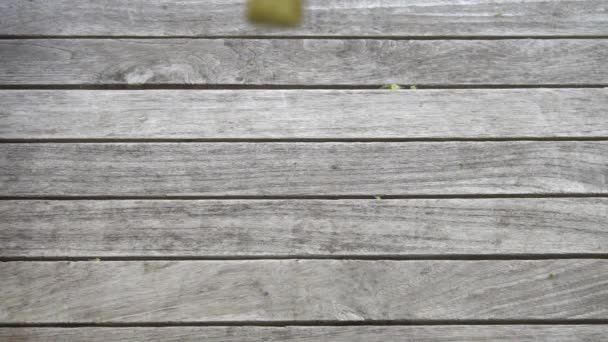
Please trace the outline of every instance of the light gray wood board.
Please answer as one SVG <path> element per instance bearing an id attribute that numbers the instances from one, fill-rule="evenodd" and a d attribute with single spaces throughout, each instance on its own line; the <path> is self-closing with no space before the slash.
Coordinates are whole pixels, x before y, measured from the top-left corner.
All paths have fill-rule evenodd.
<path id="1" fill-rule="evenodd" d="M 340 143 L 19 143 L 0 144 L 0 196 L 294 196 L 343 195 L 394 195 L 483 194 L 608 193 L 608 142 L 604 141 L 518 141 L 514 142 L 404 142 Z"/>
<path id="2" fill-rule="evenodd" d="M 603 0 L 576 1 L 572 0 L 511 0 L 501 1 L 479 0 L 456 1 L 434 0 L 382 0 L 378 1 L 360 0 L 307 0 L 305 4 L 304 21 L 300 27 L 279 27 L 257 26 L 249 24 L 245 16 L 245 0 L 160 0 L 156 1 L 136 0 L 132 1 L 110 0 L 85 1 L 79 0 L 23 1 L 19 0 L 3 0 L 0 4 L 0 35 L 73 35 L 80 36 L 93 35 L 164 36 L 273 35 L 298 36 L 315 35 L 340 36 L 438 36 L 565 35 L 608 35 L 608 16 L 606 4 Z"/>
<path id="3" fill-rule="evenodd" d="M 13 40 L 0 40 L 0 84 L 8 85 L 65 84 L 144 84 L 327 85 L 376 85 L 393 83 L 406 84 L 449 85 L 586 84 L 608 84 L 608 39 L 502 40 L 388 40 L 248 39 L 53 39 L 17 39 Z"/>
<path id="4" fill-rule="evenodd" d="M 6 323 L 195 322 L 250 321 L 391 320 L 449 320 L 606 319 L 608 315 L 608 259 L 571 259 L 567 260 L 413 261 L 291 260 L 203 261 L 0 262 L 0 321 Z"/>
<path id="5" fill-rule="evenodd" d="M 239 256 L 288 256 L 411 255 L 570 254 L 608 253 L 608 198 L 575 198 L 519 199 L 432 199 L 386 200 L 147 200 L 77 201 L 0 201 L 0 257 L 32 257 L 191 256 L 206 257 Z"/>
<path id="6" fill-rule="evenodd" d="M 540 341 L 563 342 L 595 342 L 602 341 L 608 333 L 608 327 L 603 325 L 512 325 L 474 326 L 458 325 L 440 326 L 332 326 L 242 327 L 235 326 L 225 327 L 159 327 L 147 328 L 137 327 L 103 328 L 95 327 L 73 328 L 0 328 L 0 340 L 14 342 L 79 342 L 83 341 L 98 342 L 147 341 L 190 342 L 198 341 L 219 342 L 257 342 L 262 341 L 277 342 L 281 341 L 304 342 L 397 342 L 405 341 L 462 342 L 480 341 L 489 342 L 529 342 Z"/>
<path id="7" fill-rule="evenodd" d="M 602 89 L 489 89 L 392 91 L 378 90 L 94 90 L 0 90 L 0 139 L 263 139 L 306 138 L 310 139 L 403 138 L 509 138 L 532 137 L 608 137 L 608 88 Z"/>

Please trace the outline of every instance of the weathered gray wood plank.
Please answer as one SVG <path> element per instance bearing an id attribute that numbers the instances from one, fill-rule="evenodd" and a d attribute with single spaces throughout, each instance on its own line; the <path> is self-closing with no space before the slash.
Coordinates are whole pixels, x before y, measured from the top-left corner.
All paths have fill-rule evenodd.
<path id="1" fill-rule="evenodd" d="M 388 195 L 443 194 L 608 193 L 608 141 L 570 142 L 517 141 L 513 142 L 469 142 L 275 143 L 38 143 L 4 144 L 0 145 L 0 196 L 43 196 L 47 195 L 100 196 L 122 195 L 127 196 L 227 196 Z"/>
<path id="2" fill-rule="evenodd" d="M 281 341 L 302 342 L 391 342 L 414 341 L 457 342 L 483 341 L 488 342 L 536 341 L 569 342 L 595 342 L 602 341 L 608 333 L 608 327 L 600 325 L 560 325 L 556 326 L 538 325 L 477 326 L 451 325 L 449 326 L 342 326 L 338 327 L 322 326 L 301 327 L 297 326 L 279 327 L 166 327 L 144 328 L 137 327 L 119 328 L 0 328 L 0 339 L 15 342 L 79 342 L 83 341 L 94 342 L 112 342 L 135 341 L 190 342 L 198 341 L 219 342 L 255 342 L 264 341 L 277 342 Z"/>
<path id="3" fill-rule="evenodd" d="M 455 261 L 385 261 L 301 260 L 198 261 L 24 262 L 0 262 L 0 321 L 7 323 L 82 322 L 156 322 L 248 321 L 385 320 L 584 319 L 605 319 L 608 315 L 608 259 L 571 259 L 567 260 Z"/>
<path id="4" fill-rule="evenodd" d="M 59 257 L 192 256 L 205 257 L 238 256 L 346 256 L 353 255 L 380 256 L 523 254 L 608 253 L 608 198 L 554 198 L 549 199 L 434 199 L 392 200 L 258 200 L 190 201 L 178 200 L 64 201 L 0 201 L 0 215 L 2 222 L 0 233 L 0 257 Z"/>
<path id="5" fill-rule="evenodd" d="M 459 90 L 444 90 L 390 91 L 375 90 L 125 90 L 104 91 L 100 90 L 0 90 L 0 138 L 7 139 L 211 139 L 312 138 L 509 138 L 532 137 L 608 137 L 608 89 L 475 89 Z"/>
<path id="6" fill-rule="evenodd" d="M 276 40 L 244 39 L 229 40 L 219 39 L 147 39 L 143 40 L 113 39 L 53 39 L 17 40 L 0 40 L 0 84 L 11 85 L 57 84 L 202 84 L 303 85 L 375 85 L 391 83 L 436 85 L 574 84 L 608 84 L 608 39 L 506 40 L 351 40 L 282 39 Z"/>
<path id="7" fill-rule="evenodd" d="M 0 35 L 113 35 L 163 36 L 180 35 L 205 36 L 230 35 L 323 35 L 334 36 L 345 35 L 376 36 L 424 36 L 445 35 L 449 36 L 544 35 L 608 35 L 608 16 L 604 0 L 508 0 L 499 2 L 484 0 L 450 1 L 434 0 L 383 0 L 379 1 L 359 0 L 307 0 L 304 24 L 297 28 L 270 28 L 250 25 L 245 18 L 245 0 L 160 0 L 156 1 L 136 0 L 127 1 L 113 0 L 84 1 L 78 0 L 52 0 L 38 1 L 4 0 L 0 3 Z"/>

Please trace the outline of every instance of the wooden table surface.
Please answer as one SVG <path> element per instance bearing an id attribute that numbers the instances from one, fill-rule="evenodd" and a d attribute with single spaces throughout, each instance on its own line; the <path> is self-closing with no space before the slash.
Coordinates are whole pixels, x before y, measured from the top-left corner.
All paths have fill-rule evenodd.
<path id="1" fill-rule="evenodd" d="M 387 342 L 396 341 L 512 341 L 599 342 L 608 334 L 608 0 L 307 0 L 303 25 L 294 28 L 253 26 L 244 18 L 245 0 L 3 0 L 0 4 L 0 341 L 212 341 Z M 386 84 L 401 84 L 400 90 L 379 89 Z"/>

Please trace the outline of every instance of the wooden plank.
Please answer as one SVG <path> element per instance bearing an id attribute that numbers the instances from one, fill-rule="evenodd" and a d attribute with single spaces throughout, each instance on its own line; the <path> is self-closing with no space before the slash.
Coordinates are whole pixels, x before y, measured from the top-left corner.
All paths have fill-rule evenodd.
<path id="1" fill-rule="evenodd" d="M 63 84 L 131 84 L 310 85 L 366 85 L 375 86 L 389 83 L 439 85 L 596 84 L 608 84 L 608 39 L 500 40 L 393 40 L 241 39 L 148 39 L 140 40 L 118 39 L 17 39 L 0 41 L 0 84 L 8 85 Z"/>
<path id="2" fill-rule="evenodd" d="M 296 36 L 324 35 L 329 36 L 476 36 L 583 35 L 608 35 L 608 18 L 604 0 L 507 0 L 498 2 L 485 0 L 452 1 L 432 0 L 382 0 L 378 1 L 360 0 L 306 0 L 304 23 L 299 28 L 274 28 L 250 25 L 245 18 L 245 0 L 159 0 L 155 1 L 133 0 L 127 2 L 119 0 L 82 1 L 76 0 L 24 1 L 20 0 L 3 0 L 0 4 L 0 35 L 67 35 L 88 36 L 92 35 L 169 36 L 273 35 Z"/>
<path id="3" fill-rule="evenodd" d="M 451 320 L 606 319 L 608 315 L 608 259 L 563 259 L 561 260 L 417 261 L 286 260 L 212 261 L 9 262 L 0 263 L 0 321 L 7 323 L 193 322 L 310 321 L 330 320 L 345 321 L 380 320 Z"/>
<path id="4" fill-rule="evenodd" d="M 7 139 L 294 139 L 423 138 L 499 138 L 544 137 L 608 137 L 608 88 L 602 89 L 489 89 L 393 91 L 373 90 L 80 90 L 0 90 L 0 102 L 4 105 L 0 115 L 0 139 Z"/>
<path id="5" fill-rule="evenodd" d="M 224 327 L 158 327 L 150 328 L 144 327 L 104 328 L 95 327 L 73 328 L 0 328 L 0 339 L 17 342 L 79 342 L 83 341 L 98 342 L 148 341 L 189 342 L 201 341 L 216 342 L 256 342 L 260 341 L 323 342 L 389 342 L 412 341 L 459 342 L 483 341 L 490 342 L 533 341 L 570 342 L 595 342 L 603 340 L 608 332 L 608 328 L 603 325 L 514 325 L 474 326 L 458 325 L 440 326 L 342 326 L 338 327 L 326 326 L 301 327 L 297 326 L 277 327 L 238 326 Z"/>
<path id="6" fill-rule="evenodd" d="M 518 254 L 565 254 L 606 253 L 608 244 L 608 198 L 553 198 L 549 199 L 423 199 L 401 200 L 218 200 L 190 201 L 178 200 L 62 201 L 0 201 L 0 213 L 3 228 L 0 232 L 0 257 L 103 257 L 154 256 L 177 257 L 272 256 L 400 256 Z"/>
<path id="7" fill-rule="evenodd" d="M 0 196 L 284 196 L 353 195 L 357 196 L 390 195 L 487 194 L 608 193 L 608 141 L 547 142 L 537 141 L 516 141 L 512 142 L 450 142 L 294 143 L 39 143 L 1 144 L 0 149 Z"/>

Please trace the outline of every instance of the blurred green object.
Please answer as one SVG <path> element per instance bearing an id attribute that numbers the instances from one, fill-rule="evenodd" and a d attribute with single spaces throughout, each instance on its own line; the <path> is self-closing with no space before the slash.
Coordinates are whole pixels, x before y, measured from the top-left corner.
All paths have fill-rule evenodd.
<path id="1" fill-rule="evenodd" d="M 386 84 L 388 85 L 384 85 L 379 89 L 396 90 L 403 89 L 397 84 Z"/>
<path id="2" fill-rule="evenodd" d="M 285 26 L 293 26 L 297 25 L 301 22 L 302 12 L 302 0 L 248 0 L 247 11 L 247 15 L 250 21 L 257 23 L 271 24 Z"/>

